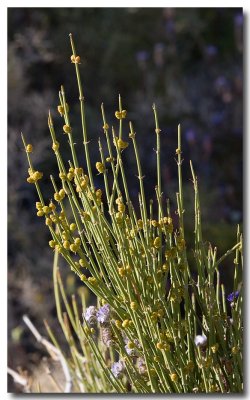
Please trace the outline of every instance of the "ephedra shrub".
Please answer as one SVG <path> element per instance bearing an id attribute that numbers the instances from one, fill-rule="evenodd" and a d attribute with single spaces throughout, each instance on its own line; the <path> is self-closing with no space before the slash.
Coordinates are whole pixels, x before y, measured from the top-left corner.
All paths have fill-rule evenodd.
<path id="1" fill-rule="evenodd" d="M 177 129 L 176 157 L 178 173 L 178 188 L 175 211 L 171 210 L 168 202 L 163 202 L 161 170 L 161 136 L 156 107 L 152 106 L 155 121 L 156 155 L 156 187 L 151 190 L 157 201 L 147 201 L 144 190 L 143 172 L 133 123 L 127 121 L 127 111 L 123 109 L 120 96 L 118 110 L 114 112 L 119 127 L 110 127 L 102 104 L 103 135 L 99 141 L 99 159 L 94 161 L 89 151 L 84 97 L 80 74 L 80 57 L 76 52 L 72 36 L 70 36 L 72 51 L 71 62 L 75 67 L 79 95 L 85 162 L 79 165 L 74 142 L 74 129 L 70 121 L 70 109 L 63 86 L 60 91 L 58 111 L 63 119 L 61 132 L 56 132 L 50 112 L 48 120 L 54 154 L 58 165 L 58 171 L 51 175 L 53 200 L 45 204 L 40 184 L 43 174 L 35 169 L 32 162 L 33 147 L 23 139 L 29 165 L 27 181 L 36 187 L 39 199 L 36 205 L 38 217 L 43 218 L 51 234 L 49 245 L 54 253 L 54 286 L 58 318 L 70 350 L 65 356 L 71 382 L 66 391 L 104 393 L 154 393 L 239 392 L 243 391 L 242 344 L 242 236 L 238 226 L 235 243 L 223 256 L 217 257 L 217 249 L 203 240 L 197 179 L 191 161 L 190 170 L 194 192 L 194 233 L 192 246 L 195 263 L 195 271 L 191 270 L 185 237 L 182 170 L 181 128 Z M 70 302 L 66 295 L 58 266 L 59 257 L 64 257 L 68 266 L 77 276 L 82 285 L 86 285 L 95 296 L 96 302 L 87 306 L 83 295 L 79 305 L 75 295 Z M 126 170 L 130 167 L 122 160 L 128 146 L 133 148 L 137 168 L 138 184 L 138 207 L 131 203 L 129 183 L 126 178 Z M 231 290 L 228 294 L 220 280 L 219 269 L 228 256 L 233 257 L 234 278 L 231 283 Z M 67 135 L 72 157 L 70 161 L 64 162 L 59 141 L 62 134 Z M 93 185 L 95 173 L 101 175 L 105 191 Z M 178 216 L 178 224 L 174 227 L 172 217 L 174 211 Z M 47 327 L 52 340 L 57 348 L 58 343 L 51 330 Z"/>

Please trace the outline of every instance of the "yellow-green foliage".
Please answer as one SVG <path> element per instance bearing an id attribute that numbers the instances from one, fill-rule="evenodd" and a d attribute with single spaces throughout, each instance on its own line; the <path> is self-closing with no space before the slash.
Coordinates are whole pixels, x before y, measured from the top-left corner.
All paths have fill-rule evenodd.
<path id="1" fill-rule="evenodd" d="M 83 139 L 86 165 L 80 165 L 76 154 L 74 140 L 74 129 L 70 121 L 70 109 L 62 86 L 59 95 L 58 111 L 63 121 L 62 131 L 56 134 L 50 112 L 48 118 L 48 124 L 52 140 L 52 147 L 57 161 L 60 183 L 51 175 L 54 201 L 45 204 L 39 182 L 43 175 L 32 166 L 31 154 L 35 149 L 23 139 L 29 163 L 29 183 L 35 184 L 39 198 L 36 204 L 37 215 L 43 218 L 51 234 L 49 245 L 55 253 L 54 274 L 55 293 L 58 317 L 70 349 L 68 361 L 76 390 L 82 392 L 157 393 L 242 392 L 242 292 L 239 280 L 239 271 L 242 267 L 242 234 L 237 230 L 236 243 L 223 257 L 217 258 L 217 248 L 205 245 L 202 237 L 201 218 L 197 180 L 191 163 L 194 192 L 194 241 L 192 245 L 197 273 L 191 274 L 185 238 L 184 210 L 182 184 L 182 162 L 181 127 L 178 127 L 176 151 L 179 189 L 176 195 L 178 224 L 174 226 L 169 203 L 163 204 L 161 186 L 161 134 L 155 104 L 153 108 L 156 143 L 156 205 L 151 201 L 147 204 L 144 188 L 143 173 L 133 125 L 127 121 L 127 111 L 123 109 L 121 96 L 118 109 L 114 112 L 118 125 L 110 128 L 102 104 L 103 136 L 99 141 L 99 159 L 94 161 L 89 153 L 84 98 L 80 75 L 80 58 L 76 52 L 73 40 L 70 34 L 72 50 L 71 61 L 75 67 L 79 93 Z M 97 306 L 86 307 L 84 296 L 82 296 L 83 318 L 79 314 L 75 296 L 71 305 L 67 300 L 57 265 L 57 254 L 65 259 L 70 268 L 97 297 Z M 129 146 L 134 149 L 139 185 L 139 215 L 130 199 L 129 186 L 126 177 L 127 164 L 123 163 L 123 153 Z M 234 279 L 228 305 L 218 268 L 229 254 L 235 254 Z M 60 137 L 63 133 L 67 135 L 72 157 L 68 164 L 64 161 L 60 151 Z M 105 192 L 94 185 L 93 174 L 100 174 L 103 179 Z M 108 154 L 103 153 L 103 140 L 107 144 Z M 66 309 L 66 317 L 62 311 L 61 299 Z M 124 131 L 128 132 L 128 139 L 124 139 Z"/>

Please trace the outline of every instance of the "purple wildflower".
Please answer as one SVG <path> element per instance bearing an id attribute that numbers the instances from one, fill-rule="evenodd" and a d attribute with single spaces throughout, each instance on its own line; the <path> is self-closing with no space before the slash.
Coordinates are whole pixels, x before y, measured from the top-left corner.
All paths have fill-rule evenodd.
<path id="1" fill-rule="evenodd" d="M 125 344 L 126 344 L 130 341 L 129 340 L 127 336 L 124 332 L 123 330 L 122 332 L 122 336 Z"/>
<path id="2" fill-rule="evenodd" d="M 124 372 L 125 366 L 124 362 L 122 360 L 118 360 L 120 361 L 114 363 L 111 367 L 111 370 L 113 374 L 116 378 L 120 378 L 123 372 Z"/>
<path id="3" fill-rule="evenodd" d="M 95 306 L 89 306 L 86 310 L 84 314 L 84 317 L 88 324 L 92 325 L 96 323 L 96 316 L 97 310 Z"/>
<path id="4" fill-rule="evenodd" d="M 106 323 L 108 323 L 110 319 L 110 312 L 111 314 L 110 305 L 108 304 L 106 304 L 100 308 L 96 313 L 97 321 L 103 324 Z"/>
<path id="5" fill-rule="evenodd" d="M 239 295 L 239 291 L 236 291 L 231 293 L 227 296 L 227 300 L 230 302 L 232 302 L 237 299 Z"/>
<path id="6" fill-rule="evenodd" d="M 113 342 L 112 337 L 112 331 L 110 327 L 104 327 L 102 328 L 101 329 L 101 334 L 102 340 L 105 346 L 109 347 L 111 346 Z"/>
<path id="7" fill-rule="evenodd" d="M 139 374 L 145 374 L 147 371 L 145 360 L 144 358 L 140 357 L 139 356 L 137 363 Z"/>
<path id="8" fill-rule="evenodd" d="M 199 347 L 205 347 L 207 343 L 207 337 L 204 335 L 197 335 L 194 340 L 196 346 Z"/>
<path id="9" fill-rule="evenodd" d="M 131 356 L 138 356 L 138 352 L 136 348 L 129 348 L 128 344 L 126 344 L 125 347 L 126 353 Z"/>

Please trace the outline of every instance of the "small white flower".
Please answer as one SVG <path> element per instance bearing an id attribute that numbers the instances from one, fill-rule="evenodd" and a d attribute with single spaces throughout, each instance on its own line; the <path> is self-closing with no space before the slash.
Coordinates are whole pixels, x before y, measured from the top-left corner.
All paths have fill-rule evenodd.
<path id="1" fill-rule="evenodd" d="M 109 304 L 105 304 L 100 308 L 99 309 L 96 314 L 97 320 L 99 322 L 103 324 L 109 322 L 110 318 L 111 311 L 110 306 Z"/>
<path id="2" fill-rule="evenodd" d="M 205 347 L 207 343 L 207 337 L 204 335 L 197 335 L 194 340 L 196 346 L 199 347 Z"/>
<path id="3" fill-rule="evenodd" d="M 84 317 L 87 323 L 90 323 L 88 324 L 92 325 L 96 323 L 96 316 L 97 310 L 95 306 L 89 306 L 86 310 L 84 314 Z"/>
<path id="4" fill-rule="evenodd" d="M 120 361 L 114 363 L 111 367 L 111 370 L 113 374 L 116 378 L 120 378 L 124 371 L 125 367 L 124 362 L 122 360 L 118 360 Z"/>

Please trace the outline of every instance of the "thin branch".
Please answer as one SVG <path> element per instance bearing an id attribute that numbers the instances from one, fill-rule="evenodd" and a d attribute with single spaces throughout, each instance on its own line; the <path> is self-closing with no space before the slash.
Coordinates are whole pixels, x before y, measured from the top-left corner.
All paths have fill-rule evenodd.
<path id="1" fill-rule="evenodd" d="M 67 363 L 61 351 L 58 349 L 51 343 L 46 339 L 40 335 L 40 334 L 33 324 L 30 320 L 28 316 L 24 315 L 23 320 L 35 337 L 38 342 L 44 345 L 46 349 L 52 357 L 54 359 L 56 359 L 60 361 L 65 378 L 65 382 L 64 393 L 70 393 L 72 388 L 72 380 Z"/>
<path id="2" fill-rule="evenodd" d="M 216 261 L 215 265 L 217 268 L 219 264 L 228 256 L 237 249 L 240 248 L 241 244 L 240 242 L 239 242 L 230 249 L 221 257 L 220 258 L 220 259 Z"/>
<path id="3" fill-rule="evenodd" d="M 13 379 L 15 383 L 17 383 L 24 387 L 26 393 L 30 393 L 29 386 L 28 380 L 21 375 L 15 371 L 8 367 L 7 368 L 7 373 L 12 376 Z"/>

